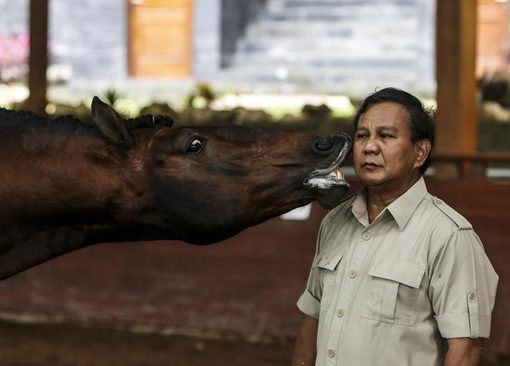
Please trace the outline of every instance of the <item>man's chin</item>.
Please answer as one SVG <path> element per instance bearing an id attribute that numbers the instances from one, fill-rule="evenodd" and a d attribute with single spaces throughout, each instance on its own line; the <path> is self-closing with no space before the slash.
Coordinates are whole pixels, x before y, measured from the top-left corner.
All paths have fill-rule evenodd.
<path id="1" fill-rule="evenodd" d="M 382 176 L 380 175 L 382 174 L 372 171 L 365 171 L 361 170 L 357 175 L 358 180 L 360 181 L 363 186 L 370 187 L 376 187 L 380 185 L 382 185 L 387 181 L 386 177 Z"/>

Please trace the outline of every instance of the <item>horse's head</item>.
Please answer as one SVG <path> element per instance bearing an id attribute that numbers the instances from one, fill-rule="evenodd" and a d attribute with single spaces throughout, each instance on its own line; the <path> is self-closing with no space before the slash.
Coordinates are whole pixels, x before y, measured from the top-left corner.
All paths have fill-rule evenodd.
<path id="1" fill-rule="evenodd" d="M 149 118 L 146 128 L 134 130 L 108 106 L 95 99 L 92 108 L 96 125 L 108 141 L 131 152 L 132 158 L 137 160 L 138 172 L 132 172 L 143 176 L 146 183 L 143 191 L 136 196 L 144 202 L 143 209 L 133 217 L 133 229 L 150 232 L 156 238 L 167 239 L 171 237 L 194 243 L 209 243 L 227 238 L 246 228 L 315 200 L 328 208 L 338 204 L 349 188 L 339 168 L 350 149 L 351 141 L 347 135 L 340 134 L 325 138 L 289 130 L 233 127 L 170 127 L 157 123 L 152 126 Z"/>

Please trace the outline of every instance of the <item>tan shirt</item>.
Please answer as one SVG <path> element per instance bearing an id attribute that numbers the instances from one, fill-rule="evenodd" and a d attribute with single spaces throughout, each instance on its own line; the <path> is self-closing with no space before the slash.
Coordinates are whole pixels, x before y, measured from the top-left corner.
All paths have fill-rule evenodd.
<path id="1" fill-rule="evenodd" d="M 443 364 L 446 349 L 443 338 L 478 337 L 488 338 L 498 278 L 472 226 L 459 214 L 442 201 L 428 193 L 422 177 L 416 184 L 390 205 L 370 224 L 364 194 L 357 194 L 332 210 L 323 220 L 318 238 L 317 251 L 313 261 L 307 287 L 298 302 L 299 309 L 306 314 L 319 320 L 316 365 L 377 366 L 430 366 Z"/>

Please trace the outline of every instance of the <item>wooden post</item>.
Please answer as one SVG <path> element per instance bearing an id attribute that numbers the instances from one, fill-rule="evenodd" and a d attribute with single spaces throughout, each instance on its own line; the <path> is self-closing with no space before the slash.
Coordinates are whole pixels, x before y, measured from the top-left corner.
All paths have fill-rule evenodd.
<path id="1" fill-rule="evenodd" d="M 436 51 L 437 109 L 436 121 L 437 131 L 437 145 L 436 150 L 440 153 L 471 154 L 477 152 L 478 119 L 476 101 L 476 80 L 475 76 L 476 48 L 477 0 L 453 0 L 443 1 L 439 0 L 435 3 L 437 7 L 436 30 Z M 450 171 L 436 168 L 436 176 L 443 177 L 451 175 Z M 468 166 L 463 168 L 469 170 Z"/>
<path id="2" fill-rule="evenodd" d="M 30 0 L 29 21 L 30 46 L 29 59 L 28 85 L 30 94 L 27 103 L 28 109 L 37 114 L 45 114 L 47 101 L 46 97 L 47 87 L 47 80 L 46 75 L 48 63 L 48 46 L 48 0 Z"/>

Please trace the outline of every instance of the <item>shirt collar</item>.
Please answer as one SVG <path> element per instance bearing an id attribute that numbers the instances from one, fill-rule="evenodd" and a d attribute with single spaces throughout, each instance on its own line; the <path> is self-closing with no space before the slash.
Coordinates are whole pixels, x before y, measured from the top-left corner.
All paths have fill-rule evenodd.
<path id="1" fill-rule="evenodd" d="M 365 227 L 369 225 L 368 218 L 366 194 L 366 187 L 359 192 L 357 194 L 351 205 L 353 215 L 355 216 L 357 220 L 365 226 Z"/>
<path id="2" fill-rule="evenodd" d="M 424 178 L 420 176 L 420 179 L 403 194 L 384 209 L 389 211 L 401 230 L 405 228 L 415 210 L 427 193 L 427 189 L 425 183 Z M 358 220 L 366 226 L 368 226 L 368 220 L 367 205 L 365 193 L 365 189 L 364 189 L 358 193 L 352 204 L 352 213 Z"/>
<path id="3" fill-rule="evenodd" d="M 391 214 L 397 223 L 400 229 L 403 230 L 407 224 L 415 210 L 427 193 L 427 190 L 424 179 L 425 178 L 421 177 L 416 183 L 397 199 L 388 206 L 387 209 Z"/>

